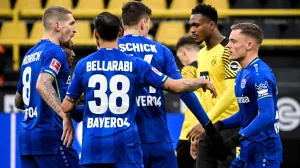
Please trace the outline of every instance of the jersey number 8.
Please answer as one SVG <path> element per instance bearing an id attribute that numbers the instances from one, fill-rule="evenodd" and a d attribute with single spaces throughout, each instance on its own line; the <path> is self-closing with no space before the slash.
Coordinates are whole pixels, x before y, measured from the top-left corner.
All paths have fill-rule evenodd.
<path id="1" fill-rule="evenodd" d="M 94 90 L 94 97 L 96 98 L 100 98 L 101 103 L 98 107 L 95 100 L 91 101 L 88 102 L 88 106 L 91 112 L 95 114 L 102 114 L 106 112 L 108 108 L 112 113 L 117 114 L 123 114 L 127 112 L 129 107 L 129 97 L 127 93 L 128 93 L 130 87 L 130 83 L 129 78 L 123 75 L 116 75 L 111 78 L 109 82 L 109 85 L 111 93 L 110 95 L 107 95 L 106 92 L 108 88 L 108 83 L 107 79 L 104 75 L 100 74 L 96 74 L 91 76 L 88 83 L 88 87 L 91 88 L 95 88 L 97 83 L 101 84 L 98 90 Z M 120 97 L 122 101 L 122 104 L 119 108 L 117 105 L 117 98 Z M 119 82 L 120 83 L 122 84 L 122 88 L 119 90 L 117 86 Z"/>

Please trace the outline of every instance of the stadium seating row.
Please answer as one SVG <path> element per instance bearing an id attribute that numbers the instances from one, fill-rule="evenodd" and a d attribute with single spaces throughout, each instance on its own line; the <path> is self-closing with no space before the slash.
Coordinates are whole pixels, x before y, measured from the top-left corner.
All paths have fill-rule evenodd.
<path id="1" fill-rule="evenodd" d="M 295 8 L 300 7 L 300 1 L 280 0 L 217 0 L 219 1 L 213 0 L 205 0 L 201 1 L 195 0 L 172 0 L 170 5 L 170 9 L 190 9 L 195 6 L 195 4 L 199 2 L 203 2 L 212 4 L 218 8 L 225 8 L 223 9 L 232 8 L 258 8 L 256 9 L 263 8 Z M 61 5 L 66 7 L 70 9 L 98 10 L 105 9 L 105 0 L 77 0 L 77 4 L 75 8 L 73 8 L 75 4 L 74 5 L 74 0 L 47 0 L 44 9 L 52 5 Z M 30 0 L 31 3 L 28 3 L 28 0 L 17 0 L 13 8 L 13 9 L 24 10 L 34 10 L 43 8 L 42 4 L 42 0 Z M 166 9 L 168 8 L 167 4 L 167 0 L 139 0 L 146 4 L 154 9 Z M 109 0 L 107 7 L 107 9 L 113 9 L 120 8 L 122 4 L 129 0 Z M 1 4 L 0 9 L 10 10 L 12 5 L 10 0 L 1 0 Z"/>
<path id="2" fill-rule="evenodd" d="M 14 43 L 19 43 L 23 45 L 31 45 L 35 44 L 38 40 L 42 38 L 43 34 L 43 27 L 41 21 L 36 21 L 33 25 L 28 36 L 28 29 L 25 21 L 13 22 L 15 21 L 5 21 L 2 25 L 0 32 L 0 44 L 12 45 Z M 155 34 L 155 38 L 158 42 L 173 46 L 179 38 L 183 35 L 187 33 L 186 27 L 184 22 L 177 20 L 178 21 L 172 20 L 174 21 L 162 21 L 158 26 L 157 30 Z M 294 24 L 290 25 L 282 32 L 280 32 L 280 26 L 268 24 L 264 24 L 256 23 L 260 25 L 265 33 L 265 38 L 279 38 L 296 39 L 300 39 L 300 35 L 298 32 L 300 29 L 300 24 Z M 76 25 L 77 33 L 73 39 L 74 43 L 80 43 L 80 45 L 90 45 L 90 40 L 94 45 L 93 35 L 91 27 L 90 22 L 86 20 L 77 20 Z M 225 25 L 224 28 L 227 29 L 225 33 L 223 30 L 223 35 L 229 35 L 229 29 L 230 25 Z"/>
<path id="3" fill-rule="evenodd" d="M 115 14 L 120 16 L 121 12 L 121 5 L 130 0 L 110 0 L 106 8 L 104 4 L 104 0 L 78 0 L 77 6 L 73 8 L 73 0 L 47 0 L 44 8 L 54 5 L 64 6 L 72 10 L 75 16 L 79 18 L 92 18 L 96 15 L 101 11 L 107 10 Z M 230 9 L 231 7 L 228 0 L 203 0 L 203 2 L 210 4 L 216 7 L 218 10 L 220 18 L 223 18 L 229 16 L 300 16 L 300 10 L 292 9 L 264 9 L 264 10 L 256 8 L 252 9 Z M 153 9 L 153 18 L 189 18 L 192 8 L 199 2 L 196 0 L 172 0 L 169 9 L 167 9 L 167 5 L 165 0 L 139 0 L 146 4 Z M 10 0 L 1 0 L 0 12 L 0 16 L 14 16 L 14 13 L 16 13 L 22 17 L 38 17 L 42 16 L 43 8 L 41 0 L 30 0 L 30 4 L 27 0 L 17 0 L 12 11 L 11 8 L 11 4 Z M 253 0 L 246 0 L 245 2 L 249 2 Z M 277 1 L 283 1 L 281 0 L 274 0 Z"/>

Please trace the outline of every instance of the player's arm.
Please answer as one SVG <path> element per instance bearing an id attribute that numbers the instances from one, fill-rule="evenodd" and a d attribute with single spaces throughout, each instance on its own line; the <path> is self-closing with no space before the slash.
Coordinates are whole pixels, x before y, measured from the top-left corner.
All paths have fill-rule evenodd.
<path id="1" fill-rule="evenodd" d="M 53 49 L 47 53 L 45 53 L 46 55 L 39 75 L 37 80 L 36 87 L 37 90 L 40 95 L 47 105 L 61 117 L 63 121 L 63 133 L 61 139 L 63 140 L 63 144 L 67 147 L 71 146 L 74 139 L 74 129 L 72 121 L 70 115 L 63 112 L 61 106 L 61 102 L 58 85 L 56 89 L 55 89 L 53 85 L 55 83 L 56 77 L 58 74 L 62 66 L 68 66 L 64 63 L 66 63 L 66 56 L 64 52 L 62 50 L 58 49 L 57 50 Z"/>
<path id="2" fill-rule="evenodd" d="M 63 112 L 61 108 L 61 101 L 54 87 L 53 86 L 54 81 L 55 83 L 55 79 L 51 74 L 42 72 L 39 76 L 37 81 L 36 88 L 39 93 L 48 106 L 54 110 L 62 119 L 69 117 L 69 116 L 64 113 Z"/>
<path id="3" fill-rule="evenodd" d="M 229 106 L 233 104 L 235 100 L 234 85 L 235 81 L 236 73 L 237 70 L 232 66 L 238 66 L 239 68 L 239 64 L 236 62 L 231 62 L 229 59 L 229 51 L 226 47 L 224 50 L 224 52 L 222 58 L 222 62 L 224 66 L 225 89 L 225 90 L 222 95 L 220 95 L 219 99 L 212 109 L 208 113 L 209 118 L 213 121 L 217 118 L 225 111 L 229 108 Z"/>
<path id="4" fill-rule="evenodd" d="M 62 109 L 64 113 L 68 113 L 72 112 L 72 111 L 76 105 L 76 104 L 78 100 L 82 95 L 81 80 L 81 75 L 82 71 L 81 71 L 83 66 L 82 65 L 82 61 L 79 61 L 76 66 L 74 70 L 74 71 L 73 75 L 72 80 L 67 91 L 66 97 L 64 99 L 62 105 Z"/>
<path id="5" fill-rule="evenodd" d="M 258 114 L 250 124 L 239 132 L 242 136 L 248 138 L 256 135 L 267 128 L 268 127 L 275 123 L 275 118 L 276 114 L 275 107 L 275 103 L 273 97 L 273 92 L 277 92 L 272 88 L 277 88 L 271 86 L 275 86 L 274 85 L 273 81 L 268 79 L 263 76 L 265 75 L 260 73 L 259 75 L 255 76 L 254 81 L 252 84 L 252 90 L 253 88 L 257 99 L 258 110 L 259 110 Z"/>
<path id="6" fill-rule="evenodd" d="M 15 105 L 16 108 L 20 109 L 25 110 L 24 105 L 23 98 L 22 100 L 22 95 L 20 93 L 16 92 L 14 101 Z"/>
<path id="7" fill-rule="evenodd" d="M 210 138 L 213 139 L 215 144 L 220 142 L 218 141 L 221 141 L 221 136 L 219 132 L 214 128 L 212 122 L 211 122 L 203 108 L 194 92 L 188 92 L 190 93 L 179 94 L 180 98 L 191 111 L 202 125 L 202 126 L 198 127 L 196 125 L 196 128 L 191 131 L 187 134 L 187 138 L 189 138 L 193 139 L 199 136 L 197 136 L 200 131 L 199 132 L 197 128 L 201 128 L 203 126 Z M 188 71 L 187 68 L 183 68 L 182 72 L 184 76 L 185 79 L 181 79 L 182 77 L 178 70 L 178 68 L 175 62 L 173 54 L 168 50 L 166 50 L 166 56 L 165 58 L 167 59 L 166 64 L 165 71 L 168 76 L 175 79 L 183 80 L 187 80 L 191 79 L 196 78 L 196 68 L 192 71 Z M 197 62 L 195 62 L 191 65 L 195 68 L 197 67 Z M 214 98 L 217 95 L 213 95 Z"/>
<path id="8" fill-rule="evenodd" d="M 17 91 L 16 91 L 14 103 L 16 108 L 20 109 L 25 110 L 24 104 L 22 96 L 22 78 L 20 78 L 20 80 L 18 82 Z"/>

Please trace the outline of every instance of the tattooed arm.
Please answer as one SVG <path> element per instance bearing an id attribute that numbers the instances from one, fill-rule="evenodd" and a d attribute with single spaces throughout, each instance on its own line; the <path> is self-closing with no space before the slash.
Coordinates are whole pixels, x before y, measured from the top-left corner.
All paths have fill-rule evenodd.
<path id="1" fill-rule="evenodd" d="M 23 98 L 22 100 L 22 95 L 17 92 L 16 91 L 15 100 L 14 98 L 15 107 L 19 109 L 25 110 L 24 105 Z"/>
<path id="2" fill-rule="evenodd" d="M 175 80 L 171 78 L 168 78 L 163 87 L 164 90 L 170 91 L 176 93 L 180 93 L 191 92 L 198 89 L 198 88 L 202 88 L 205 92 L 207 88 L 209 90 L 210 90 L 213 95 L 213 97 L 216 97 L 217 95 L 216 90 L 212 83 L 207 80 L 203 78 L 191 79 L 183 79 Z"/>
<path id="3" fill-rule="evenodd" d="M 47 73 L 40 73 L 36 86 L 36 88 L 39 93 L 43 99 L 48 105 L 50 107 L 63 119 L 66 117 L 68 117 L 67 114 L 64 113 L 61 108 L 61 101 L 58 96 L 52 84 L 53 84 L 54 80 L 55 80 L 53 76 L 51 74 Z"/>

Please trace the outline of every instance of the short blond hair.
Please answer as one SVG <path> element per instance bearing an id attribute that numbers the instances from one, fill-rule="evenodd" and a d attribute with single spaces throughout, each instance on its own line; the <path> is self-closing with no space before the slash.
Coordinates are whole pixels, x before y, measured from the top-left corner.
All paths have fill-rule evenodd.
<path id="1" fill-rule="evenodd" d="M 48 8 L 47 8 L 44 13 L 42 19 L 43 25 L 45 29 L 46 30 L 47 30 L 51 29 L 52 25 L 52 20 L 63 21 L 67 20 L 67 16 L 68 14 L 72 14 L 72 12 L 66 8 L 59 6 L 52 6 Z"/>
<path id="2" fill-rule="evenodd" d="M 263 32 L 261 28 L 257 25 L 253 23 L 249 23 L 248 22 L 244 23 L 241 23 L 235 24 L 231 26 L 231 30 L 241 30 L 241 32 L 239 32 L 254 39 L 258 45 L 261 45 L 264 38 Z"/>

